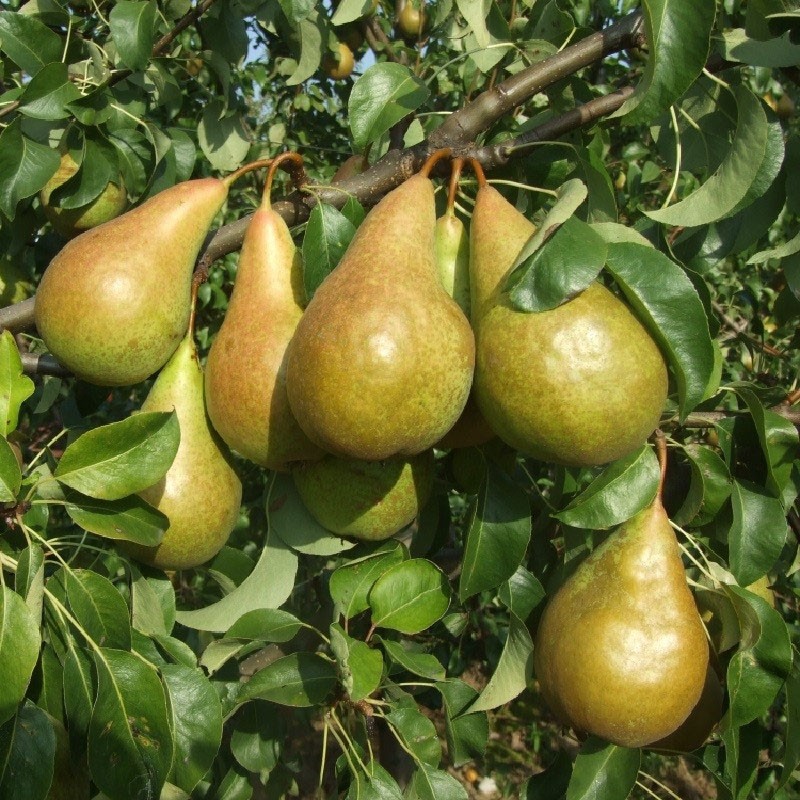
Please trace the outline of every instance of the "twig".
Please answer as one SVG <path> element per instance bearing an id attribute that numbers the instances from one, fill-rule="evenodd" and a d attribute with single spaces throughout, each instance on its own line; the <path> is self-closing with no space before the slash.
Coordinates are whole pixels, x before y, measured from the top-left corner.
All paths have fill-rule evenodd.
<path id="1" fill-rule="evenodd" d="M 376 53 L 383 53 L 389 61 L 402 64 L 407 66 L 407 59 L 404 52 L 396 53 L 392 43 L 384 32 L 377 19 L 371 17 L 362 21 L 362 31 L 369 47 Z"/>

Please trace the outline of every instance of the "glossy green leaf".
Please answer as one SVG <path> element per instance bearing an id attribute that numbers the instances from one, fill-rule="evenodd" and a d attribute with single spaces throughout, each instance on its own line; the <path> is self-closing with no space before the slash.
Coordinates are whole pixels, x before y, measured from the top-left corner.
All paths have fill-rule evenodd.
<path id="1" fill-rule="evenodd" d="M 383 674 L 384 662 L 381 652 L 372 648 L 366 642 L 350 637 L 339 624 L 335 623 L 330 626 L 331 651 L 336 659 L 340 682 L 352 702 L 357 702 L 369 696 L 378 688 Z"/>
<path id="2" fill-rule="evenodd" d="M 373 760 L 369 760 L 366 765 L 366 772 L 362 772 L 359 768 L 354 776 L 344 800 L 404 800 L 404 795 L 394 778 L 379 764 Z"/>
<path id="3" fill-rule="evenodd" d="M 391 567 L 403 561 L 407 557 L 403 547 L 397 540 L 391 540 L 380 545 L 374 553 L 363 559 L 345 564 L 339 567 L 332 573 L 329 585 L 331 596 L 339 611 L 347 620 L 369 608 L 368 594 L 376 580 Z"/>
<path id="4" fill-rule="evenodd" d="M 77 86 L 69 80 L 67 64 L 59 62 L 54 62 L 42 68 L 26 87 L 20 98 L 20 113 L 32 118 L 52 121 L 66 118 L 71 115 L 71 111 L 66 107 L 68 103 L 81 97 L 81 93 Z"/>
<path id="5" fill-rule="evenodd" d="M 307 301 L 311 299 L 324 278 L 335 268 L 347 248 L 355 233 L 356 227 L 343 213 L 333 206 L 323 203 L 317 203 L 310 213 L 303 241 L 304 283 Z"/>
<path id="6" fill-rule="evenodd" d="M 243 685 L 237 699 L 240 704 L 256 699 L 260 699 L 292 707 L 308 707 L 322 704 L 331 693 L 337 682 L 337 672 L 334 663 L 318 655 L 307 652 L 299 652 L 279 658 L 255 673 L 247 683 Z"/>
<path id="7" fill-rule="evenodd" d="M 730 794 L 736 800 L 749 800 L 757 776 L 760 758 L 762 730 L 758 720 L 740 727 L 726 725 L 724 720 L 721 729 L 722 741 L 725 747 L 725 760 L 723 774 L 724 783 L 729 788 Z"/>
<path id="8" fill-rule="evenodd" d="M 507 638 L 497 666 L 489 681 L 473 704 L 468 708 L 468 713 L 491 710 L 511 701 L 523 691 L 531 680 L 533 669 L 533 643 L 526 625 L 512 613 L 509 617 L 509 626 Z"/>
<path id="9" fill-rule="evenodd" d="M 652 502 L 657 492 L 660 476 L 659 463 L 652 448 L 646 445 L 638 450 L 606 467 L 589 485 L 560 512 L 552 515 L 562 522 L 573 527 L 595 530 L 610 528 L 629 519 Z"/>
<path id="10" fill-rule="evenodd" d="M 544 770 L 530 778 L 523 786 L 520 793 L 520 800 L 564 800 L 565 795 L 571 778 L 573 766 L 571 758 L 563 751 L 559 750 L 554 759 Z"/>
<path id="11" fill-rule="evenodd" d="M 44 552 L 41 546 L 37 544 L 30 544 L 19 554 L 15 579 L 15 590 L 25 601 L 34 619 L 38 621 L 42 619 L 42 615 L 44 588 Z"/>
<path id="12" fill-rule="evenodd" d="M 640 766 L 641 754 L 638 749 L 631 749 L 608 743 L 595 737 L 590 737 L 582 745 L 575 762 L 572 775 L 567 789 L 566 800 L 622 800 L 628 796 L 635 784 Z"/>
<path id="13" fill-rule="evenodd" d="M 163 666 L 160 670 L 169 702 L 175 751 L 169 780 L 189 794 L 212 765 L 219 749 L 222 736 L 222 708 L 216 691 L 200 669 L 175 664 Z"/>
<path id="14" fill-rule="evenodd" d="M 644 324 L 660 346 L 675 375 L 678 387 L 680 416 L 684 417 L 703 399 L 714 367 L 714 350 L 709 333 L 707 318 L 701 300 L 686 273 L 666 256 L 652 248 L 632 243 L 609 244 L 607 267 Z"/>
<path id="15" fill-rule="evenodd" d="M 597 278 L 606 260 L 606 243 L 588 224 L 572 216 L 528 259 L 518 266 L 509 277 L 510 299 L 516 309 L 526 312 L 541 312 L 555 308 L 583 291 Z"/>
<path id="16" fill-rule="evenodd" d="M 176 413 L 148 412 L 135 414 L 118 422 L 114 422 L 86 432 L 67 447 L 54 473 L 54 477 L 61 483 L 91 497 L 104 500 L 116 500 L 154 485 L 165 473 L 176 456 L 180 435 Z"/>
<path id="17" fill-rule="evenodd" d="M 417 769 L 412 776 L 411 788 L 413 793 L 410 797 L 422 800 L 468 800 L 468 793 L 462 784 L 446 771 L 437 769 L 430 765 L 423 762 L 417 765 Z"/>
<path id="18" fill-rule="evenodd" d="M 768 572 L 779 558 L 787 536 L 788 528 L 783 507 L 780 501 L 755 484 L 735 479 L 732 490 L 732 501 L 733 521 L 727 538 L 730 554 L 730 568 L 740 585 L 747 586 Z"/>
<path id="19" fill-rule="evenodd" d="M 24 696 L 39 655 L 41 640 L 39 624 L 21 596 L 5 585 L 0 585 L 0 662 L 3 666 L 0 684 L 0 723 L 4 723 L 13 716 L 18 705 Z"/>
<path id="20" fill-rule="evenodd" d="M 390 660 L 402 668 L 416 675 L 432 680 L 443 680 L 445 676 L 445 669 L 435 655 L 415 649 L 408 643 L 387 639 L 379 636 L 374 638 L 380 642 Z"/>
<path id="21" fill-rule="evenodd" d="M 0 134 L 0 172 L 4 177 L 0 187 L 0 209 L 10 220 L 14 220 L 18 204 L 23 200 L 35 194 L 43 187 L 58 168 L 60 159 L 56 151 L 35 142 L 22 134 L 20 120 L 15 118 Z"/>
<path id="22" fill-rule="evenodd" d="M 450 588 L 446 577 L 438 567 L 428 560 L 418 558 L 404 561 L 391 567 L 378 578 L 369 593 L 368 599 L 374 626 L 393 629 L 408 634 L 415 634 L 430 627 L 444 615 L 450 603 Z"/>
<path id="23" fill-rule="evenodd" d="M 738 111 L 737 129 L 730 149 L 722 163 L 700 188 L 682 200 L 666 208 L 645 212 L 652 220 L 667 225 L 698 226 L 715 222 L 733 211 L 745 197 L 756 179 L 766 154 L 769 141 L 769 125 L 762 103 L 747 88 L 740 86 L 734 89 Z"/>
<path id="24" fill-rule="evenodd" d="M 133 70 L 142 70 L 148 65 L 152 53 L 155 36 L 156 4 L 150 0 L 143 2 L 136 0 L 118 0 L 112 8 L 108 18 L 109 27 L 120 58 L 123 64 Z"/>
<path id="25" fill-rule="evenodd" d="M 131 601 L 132 623 L 134 628 L 147 635 L 167 635 L 171 630 L 174 623 L 175 605 L 175 592 L 170 582 L 163 574 L 153 570 L 151 574 L 143 574 L 144 567 L 139 568 L 133 562 L 129 566 L 131 577 Z"/>
<path id="26" fill-rule="evenodd" d="M 616 114 L 624 117 L 624 122 L 631 125 L 652 122 L 686 92 L 704 68 L 710 49 L 710 40 L 715 18 L 715 4 L 700 0 L 644 0 L 642 8 L 649 55 L 643 75 L 632 95 Z"/>
<path id="27" fill-rule="evenodd" d="M 94 663 L 90 652 L 76 648 L 74 641 L 70 641 L 70 645 L 64 658 L 63 687 L 64 705 L 67 724 L 75 740 L 80 740 L 84 749 L 91 719 L 97 688 L 97 683 L 94 671 Z"/>
<path id="28" fill-rule="evenodd" d="M 490 462 L 469 522 L 459 586 L 459 596 L 462 601 L 482 590 L 496 588 L 513 575 L 523 559 L 530 539 L 531 527 L 529 498 L 525 490 L 517 484 L 501 469 Z"/>
<path id="29" fill-rule="evenodd" d="M 94 661 L 98 677 L 97 699 L 93 708 L 88 737 L 88 759 L 92 780 L 103 793 L 119 800 L 140 800 L 144 797 L 157 798 L 170 770 L 173 758 L 173 737 L 164 689 L 155 670 L 137 655 L 119 650 L 104 648 L 95 653 Z M 109 764 L 115 764 L 114 769 L 109 769 Z"/>
<path id="30" fill-rule="evenodd" d="M 348 118 L 355 145 L 359 150 L 376 141 L 396 123 L 414 111 L 428 99 L 430 92 L 426 85 L 402 64 L 385 62 L 370 66 L 353 86 L 348 103 Z"/>
<path id="31" fill-rule="evenodd" d="M 47 714 L 30 701 L 26 701 L 15 716 L 0 726 L 0 799 L 5 800 L 45 800 L 52 781 L 56 748 L 56 738 L 54 728 Z"/>
<path id="32" fill-rule="evenodd" d="M 20 407 L 23 402 L 34 393 L 34 383 L 27 375 L 23 374 L 21 360 L 15 340 L 10 331 L 4 330 L 0 335 L 0 435 L 5 438 L 17 428 Z M 0 161 L 2 161 L 2 144 L 0 140 Z"/>
<path id="33" fill-rule="evenodd" d="M 692 523 L 702 525 L 714 518 L 732 492 L 732 480 L 726 464 L 715 451 L 708 447 L 696 444 L 685 445 L 684 451 L 689 461 L 691 472 L 691 480 L 687 495 L 682 505 L 674 515 L 674 520 L 680 527 Z"/>
<path id="34" fill-rule="evenodd" d="M 794 648 L 792 669 L 785 683 L 786 706 L 786 731 L 784 739 L 783 767 L 780 774 L 778 785 L 778 789 L 787 784 L 791 778 L 793 773 L 800 765 L 800 653 Z"/>
<path id="35" fill-rule="evenodd" d="M 301 500 L 291 476 L 287 474 L 275 473 L 272 478 L 267 501 L 267 515 L 271 529 L 291 548 L 307 555 L 328 556 L 353 548 L 356 543 L 342 538 L 323 527 L 313 518 Z"/>
<path id="36" fill-rule="evenodd" d="M 108 539 L 130 541 L 147 546 L 155 546 L 160 543 L 169 524 L 167 517 L 136 495 L 132 495 L 114 500 L 102 500 L 80 495 L 76 493 L 68 493 L 65 509 L 70 518 L 79 526 L 85 530 Z"/>
<path id="37" fill-rule="evenodd" d="M 286 601 L 293 589 L 298 566 L 297 555 L 274 534 L 269 534 L 255 567 L 248 577 L 234 590 L 215 603 L 200 609 L 176 612 L 176 620 L 181 624 L 194 629 L 218 632 L 225 632 L 241 617 L 248 612 L 263 608 L 277 608 Z"/>
<path id="38" fill-rule="evenodd" d="M 109 580 L 96 572 L 87 569 L 63 571 L 62 578 L 66 586 L 69 603 L 74 616 L 97 645 L 123 650 L 131 649 L 131 632 L 129 610 L 124 598 Z"/>
<path id="39" fill-rule="evenodd" d="M 722 55 L 727 61 L 740 62 L 753 66 L 776 68 L 796 66 L 800 61 L 800 45 L 793 42 L 790 33 L 786 32 L 781 36 L 765 41 L 748 37 L 746 31 L 741 28 L 735 28 L 722 33 Z"/>
<path id="40" fill-rule="evenodd" d="M 286 80 L 288 86 L 299 85 L 313 75 L 320 66 L 323 40 L 321 24 L 319 18 L 313 19 L 303 19 L 299 21 L 298 30 L 301 46 L 300 56 L 296 68 Z"/>
<path id="41" fill-rule="evenodd" d="M 242 164 L 250 147 L 250 142 L 241 117 L 239 113 L 225 113 L 222 100 L 214 99 L 206 105 L 198 129 L 198 138 L 202 151 L 215 170 L 232 171 Z"/>
<path id="42" fill-rule="evenodd" d="M 489 737 L 489 721 L 485 712 L 464 713 L 477 697 L 478 691 L 457 678 L 436 683 L 436 688 L 441 692 L 445 714 L 445 730 L 450 761 L 457 767 L 473 759 L 478 760 L 483 758 Z"/>
<path id="43" fill-rule="evenodd" d="M 405 696 L 397 702 L 385 718 L 395 734 L 419 761 L 432 767 L 438 766 L 442 756 L 442 750 L 435 726 L 431 720 L 422 713 L 415 700 L 409 696 Z"/>
<path id="44" fill-rule="evenodd" d="M 0 438 L 0 502 L 5 503 L 10 503 L 15 502 L 20 489 L 22 478 L 20 467 L 15 454 L 11 447 L 5 439 Z"/>
<path id="45" fill-rule="evenodd" d="M 372 0 L 343 0 L 336 9 L 331 19 L 333 26 L 339 26 L 369 15 L 373 10 Z"/>
<path id="46" fill-rule="evenodd" d="M 34 77 L 45 65 L 61 60 L 64 45 L 62 40 L 58 35 L 39 19 L 16 12 L 8 11 L 0 11 L 0 50 L 30 76 Z"/>
<path id="47" fill-rule="evenodd" d="M 286 642 L 291 640 L 304 625 L 298 618 L 286 611 L 270 608 L 264 608 L 250 611 L 241 616 L 226 632 L 226 638 L 237 638 L 259 640 L 274 642 Z"/>

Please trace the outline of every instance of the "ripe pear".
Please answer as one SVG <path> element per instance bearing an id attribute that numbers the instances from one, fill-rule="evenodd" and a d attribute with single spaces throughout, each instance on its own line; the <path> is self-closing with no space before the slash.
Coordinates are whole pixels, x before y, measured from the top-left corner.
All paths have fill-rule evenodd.
<path id="1" fill-rule="evenodd" d="M 207 410 L 213 426 L 230 448 L 259 465 L 269 469 L 287 471 L 292 462 L 319 458 L 323 453 L 300 429 L 290 409 L 287 396 L 285 351 L 301 317 L 304 294 L 301 257 L 286 223 L 271 207 L 269 197 L 270 179 L 265 190 L 261 206 L 254 214 L 245 234 L 234 288 L 224 320 L 208 354 L 205 377 Z"/>
<path id="2" fill-rule="evenodd" d="M 366 541 L 378 541 L 387 539 L 412 522 L 429 498 L 432 490 L 434 470 L 434 461 L 432 449 L 411 457 L 381 462 L 369 462 L 329 455 L 319 461 L 303 465 L 293 471 L 293 478 L 300 497 L 313 517 L 324 527 L 338 534 Z"/>
<path id="3" fill-rule="evenodd" d="M 94 200 L 78 208 L 64 208 L 50 201 L 52 193 L 78 172 L 80 168 L 67 150 L 61 156 L 60 166 L 40 192 L 39 198 L 46 217 L 56 231 L 65 238 L 71 238 L 91 228 L 95 227 L 120 215 L 127 205 L 127 194 L 121 174 L 115 181 L 109 182 Z"/>
<path id="4" fill-rule="evenodd" d="M 367 215 L 338 266 L 322 282 L 304 313 L 287 351 L 287 386 L 291 408 L 307 436 L 330 453 L 365 460 L 379 460 L 416 454 L 429 448 L 451 428 L 463 409 L 470 389 L 474 364 L 474 341 L 470 325 L 460 308 L 442 287 L 437 274 L 434 245 L 435 216 L 433 184 L 425 175 L 419 173 L 385 196 Z"/>
<path id="5" fill-rule="evenodd" d="M 142 562 L 164 569 L 185 569 L 204 563 L 216 555 L 226 542 L 238 516 L 242 491 L 241 483 L 232 465 L 225 445 L 212 428 L 205 409 L 203 374 L 190 330 L 156 379 L 142 407 L 142 411 L 176 411 L 181 435 L 179 447 L 173 463 L 160 481 L 139 493 L 142 498 L 167 516 L 170 523 L 159 546 L 149 547 L 124 543 L 124 548 Z"/>
<path id="6" fill-rule="evenodd" d="M 653 503 L 611 533 L 557 590 L 544 610 L 535 639 L 534 663 L 542 694 L 553 711 L 566 724 L 624 747 L 644 747 L 672 733 L 689 715 L 701 696 L 707 675 L 709 648 L 706 633 L 686 580 L 679 547 L 659 494 Z"/>
<path id="7" fill-rule="evenodd" d="M 189 322 L 192 269 L 212 221 L 226 199 L 230 176 L 226 179 L 206 178 L 183 182 L 161 192 L 137 207 L 70 240 L 48 266 L 37 290 L 35 302 L 35 323 L 50 352 L 80 379 L 102 386 L 118 386 L 138 383 L 161 368 L 176 349 Z"/>
<path id="8" fill-rule="evenodd" d="M 592 283 L 585 291 L 555 309 L 539 313 L 524 313 L 513 308 L 504 292 L 507 274 L 535 227 L 493 188 L 485 185 L 478 191 L 471 224 L 470 261 L 472 321 L 476 337 L 475 395 L 480 408 L 492 429 L 506 442 L 526 454 L 562 465 L 589 466 L 616 460 L 638 448 L 657 425 L 667 396 L 667 369 L 656 343 L 626 305 L 600 283 Z"/>

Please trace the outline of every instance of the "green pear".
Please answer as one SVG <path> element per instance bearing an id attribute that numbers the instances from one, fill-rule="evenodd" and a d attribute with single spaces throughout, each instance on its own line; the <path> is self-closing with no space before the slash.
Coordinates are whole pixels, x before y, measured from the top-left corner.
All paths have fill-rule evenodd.
<path id="1" fill-rule="evenodd" d="M 432 490 L 434 470 L 434 461 L 432 449 L 408 458 L 379 462 L 369 462 L 329 455 L 317 462 L 302 465 L 293 471 L 293 478 L 300 497 L 313 517 L 325 528 L 341 535 L 367 541 L 377 541 L 389 538 L 412 522 L 429 498 Z"/>
<path id="2" fill-rule="evenodd" d="M 154 548 L 126 543 L 122 547 L 141 561 L 163 569 L 186 569 L 202 564 L 216 555 L 226 542 L 238 518 L 242 492 L 241 483 L 232 465 L 225 445 L 212 428 L 205 409 L 203 371 L 198 360 L 191 329 L 156 379 L 142 407 L 142 411 L 176 411 L 181 435 L 179 447 L 173 463 L 160 481 L 139 493 L 141 497 L 168 517 L 169 525 L 160 544 Z"/>
<path id="3" fill-rule="evenodd" d="M 523 313 L 513 308 L 504 292 L 506 278 L 524 244 L 536 228 L 492 187 L 485 185 L 478 191 L 471 224 L 470 261 L 472 320 L 476 338 L 475 397 L 491 428 L 507 443 L 526 454 L 555 463 L 576 466 L 598 465 L 619 459 L 642 445 L 658 424 L 667 394 L 667 369 L 656 343 L 626 305 L 600 283 L 593 283 L 585 291 L 555 309 L 539 313 Z"/>
<path id="4" fill-rule="evenodd" d="M 95 227 L 120 215 L 127 205 L 127 194 L 121 174 L 113 181 L 108 183 L 95 199 L 79 208 L 64 208 L 56 203 L 51 203 L 51 194 L 79 171 L 79 166 L 67 150 L 62 154 L 59 168 L 41 190 L 39 198 L 46 217 L 56 231 L 65 238 L 71 238 L 91 228 Z"/>
<path id="5" fill-rule="evenodd" d="M 138 207 L 85 232 L 66 244 L 46 269 L 35 297 L 35 323 L 50 352 L 80 379 L 103 386 L 130 385 L 141 381 L 164 365 L 184 335 L 189 319 L 192 269 L 211 223 L 227 197 L 230 175 L 227 179 L 205 178 L 183 182 L 161 192 Z"/>
<path id="6" fill-rule="evenodd" d="M 301 318 L 287 352 L 287 388 L 292 411 L 309 438 L 330 453 L 368 461 L 416 454 L 430 448 L 451 428 L 464 407 L 470 389 L 474 364 L 474 340 L 468 321 L 457 304 L 443 289 L 437 274 L 434 237 L 435 225 L 434 188 L 428 177 L 419 173 L 385 196 L 367 215 L 338 266 L 322 282 Z"/>
<path id="7" fill-rule="evenodd" d="M 534 653 L 535 669 L 543 697 L 559 719 L 577 730 L 592 734 L 624 747 L 646 746 L 672 733 L 686 719 L 699 700 L 706 681 L 709 655 L 707 636 L 685 576 L 679 547 L 659 494 L 653 503 L 611 533 L 556 591 L 545 608 L 536 635 Z"/>
<path id="8" fill-rule="evenodd" d="M 287 396 L 285 351 L 301 317 L 304 294 L 301 258 L 287 225 L 270 206 L 271 169 L 260 208 L 254 214 L 245 234 L 234 288 L 223 323 L 211 347 L 206 364 L 205 384 L 208 413 L 214 427 L 229 447 L 259 465 L 269 469 L 287 471 L 292 462 L 320 458 L 323 452 L 301 431 L 290 409 Z"/>

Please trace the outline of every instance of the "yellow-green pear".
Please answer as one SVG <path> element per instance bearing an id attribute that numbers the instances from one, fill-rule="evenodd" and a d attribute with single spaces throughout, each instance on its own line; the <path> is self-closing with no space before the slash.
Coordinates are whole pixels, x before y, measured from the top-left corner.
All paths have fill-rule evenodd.
<path id="1" fill-rule="evenodd" d="M 319 461 L 303 465 L 293 471 L 293 478 L 300 497 L 313 517 L 324 527 L 341 535 L 367 541 L 377 541 L 389 538 L 412 522 L 429 498 L 432 490 L 434 470 L 433 452 L 428 450 L 409 458 L 377 462 L 363 461 L 329 455 Z"/>
<path id="2" fill-rule="evenodd" d="M 212 221 L 226 199 L 229 184 L 242 170 L 223 179 L 205 178 L 182 182 L 153 196 L 141 205 L 70 240 L 46 268 L 35 297 L 35 323 L 50 352 L 79 378 L 101 386 L 130 385 L 144 380 L 165 364 L 186 331 L 189 318 L 192 269 Z"/>
<path id="3" fill-rule="evenodd" d="M 229 447 L 259 465 L 273 470 L 286 471 L 292 463 L 322 457 L 322 451 L 308 439 L 294 419 L 287 398 L 285 352 L 301 317 L 304 294 L 301 256 L 282 217 L 271 209 L 269 194 L 275 168 L 271 168 L 260 208 L 254 213 L 245 234 L 234 288 L 223 323 L 212 345 L 206 362 L 205 383 L 208 414 L 214 427 Z"/>
<path id="4" fill-rule="evenodd" d="M 238 517 L 242 491 L 241 483 L 231 463 L 227 447 L 212 428 L 205 409 L 203 372 L 198 360 L 191 329 L 156 379 L 142 407 L 142 411 L 176 411 L 180 429 L 180 443 L 175 459 L 164 477 L 154 485 L 140 492 L 140 496 L 168 517 L 169 525 L 160 544 L 154 548 L 124 543 L 124 548 L 141 561 L 165 569 L 183 569 L 201 565 L 216 555 L 226 542 Z"/>
<path id="5" fill-rule="evenodd" d="M 504 289 L 509 271 L 535 227 L 492 187 L 484 184 L 478 191 L 470 229 L 471 317 L 476 339 L 475 397 L 491 428 L 505 441 L 522 452 L 546 461 L 575 466 L 597 465 L 616 460 L 637 449 L 657 426 L 667 395 L 667 369 L 659 349 L 641 323 L 619 298 L 597 281 L 560 307 L 540 313 L 524 313 L 513 308 Z"/>
<path id="6" fill-rule="evenodd" d="M 51 202 L 51 194 L 79 171 L 79 166 L 67 150 L 62 155 L 59 167 L 40 192 L 39 198 L 46 217 L 55 230 L 65 238 L 71 238 L 91 228 L 95 227 L 116 217 L 123 212 L 127 204 L 127 193 L 121 174 L 115 180 L 108 183 L 98 196 L 88 203 L 77 208 L 65 208 L 56 203 Z"/>
<path id="7" fill-rule="evenodd" d="M 682 725 L 699 700 L 706 682 L 709 654 L 707 636 L 685 576 L 680 549 L 661 501 L 661 489 L 653 503 L 611 533 L 556 591 L 545 608 L 535 637 L 534 664 L 541 691 L 550 708 L 563 723 L 624 747 L 640 747 L 664 738 Z"/>
<path id="8" fill-rule="evenodd" d="M 287 352 L 287 385 L 290 405 L 300 426 L 315 443 L 334 454 L 371 461 L 416 454 L 430 448 L 450 429 L 464 408 L 471 386 L 474 363 L 474 339 L 465 314 L 443 288 L 437 273 L 434 238 L 435 224 L 434 189 L 430 179 L 421 172 L 384 197 L 367 215 L 338 266 L 322 282 L 301 318 Z"/>

